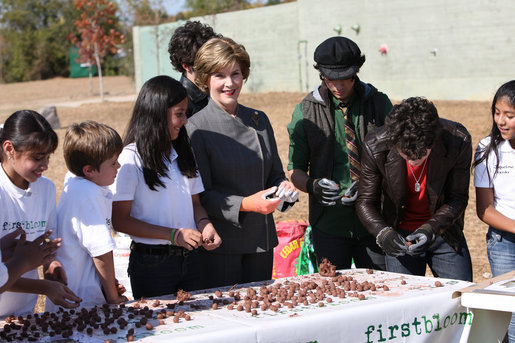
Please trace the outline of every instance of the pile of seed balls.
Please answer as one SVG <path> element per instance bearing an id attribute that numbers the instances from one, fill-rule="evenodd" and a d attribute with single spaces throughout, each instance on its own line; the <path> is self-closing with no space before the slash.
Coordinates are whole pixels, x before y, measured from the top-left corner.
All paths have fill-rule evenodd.
<path id="1" fill-rule="evenodd" d="M 166 324 L 165 319 L 170 318 L 173 323 L 192 320 L 192 316 L 184 311 L 188 306 L 191 311 L 209 309 L 218 310 L 224 307 L 228 310 L 244 311 L 256 317 L 260 312 L 269 310 L 276 312 L 283 307 L 290 309 L 300 306 L 307 306 L 315 304 L 320 307 L 332 302 L 334 298 L 352 297 L 361 300 L 366 300 L 366 296 L 361 292 L 378 290 L 389 291 L 389 286 L 366 281 L 358 282 L 352 276 L 339 274 L 334 266 L 325 260 L 319 265 L 319 274 L 306 275 L 297 282 L 287 280 L 259 287 L 235 290 L 234 287 L 225 292 L 217 290 L 205 299 L 180 290 L 176 295 L 176 300 L 149 300 L 141 299 L 130 304 L 96 306 L 90 309 L 66 310 L 61 309 L 56 313 L 43 313 L 16 317 L 11 315 L 5 319 L 5 324 L 0 333 L 0 341 L 39 341 L 44 336 L 68 338 L 76 331 L 90 335 L 102 332 L 106 335 L 117 334 L 119 330 L 127 330 L 126 341 L 133 341 L 138 331 L 152 330 L 156 326 Z M 435 287 L 442 287 L 441 281 L 435 281 Z M 374 270 L 368 269 L 367 274 L 373 274 Z M 402 279 L 401 284 L 405 285 L 406 281 Z"/>

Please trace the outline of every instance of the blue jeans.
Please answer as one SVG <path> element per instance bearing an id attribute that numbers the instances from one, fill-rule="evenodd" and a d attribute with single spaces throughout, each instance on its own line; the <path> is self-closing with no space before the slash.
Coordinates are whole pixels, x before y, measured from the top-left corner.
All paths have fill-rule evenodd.
<path id="1" fill-rule="evenodd" d="M 326 257 L 338 269 L 349 269 L 353 259 L 357 268 L 369 268 L 379 270 L 386 270 L 385 259 L 385 255 L 372 236 L 366 236 L 360 239 L 348 238 L 323 232 L 315 227 L 313 227 L 313 244 L 318 264 Z"/>
<path id="2" fill-rule="evenodd" d="M 422 276 L 426 275 L 425 274 L 427 264 L 435 277 L 449 278 L 468 281 L 472 281 L 472 265 L 468 248 L 465 238 L 463 237 L 457 251 L 443 240 L 442 236 L 438 236 L 426 252 L 418 256 L 407 255 L 396 257 L 386 256 L 386 261 L 387 271 Z M 397 230 L 403 237 L 407 236 L 410 232 L 402 230 Z"/>
<path id="3" fill-rule="evenodd" d="M 180 289 L 187 291 L 202 289 L 203 282 L 202 278 L 201 261 L 201 254 L 195 250 L 185 256 L 165 255 L 156 255 L 148 254 L 136 251 L 131 251 L 129 259 L 128 274 L 130 278 L 133 295 L 135 299 L 165 295 L 175 293 Z"/>
<path id="4" fill-rule="evenodd" d="M 494 277 L 511 271 L 515 270 L 515 234 L 495 229 L 490 226 L 486 236 L 487 248 L 487 253 L 492 273 Z M 512 315 L 511 321 L 508 330 L 509 343 L 515 343 L 515 311 Z"/>

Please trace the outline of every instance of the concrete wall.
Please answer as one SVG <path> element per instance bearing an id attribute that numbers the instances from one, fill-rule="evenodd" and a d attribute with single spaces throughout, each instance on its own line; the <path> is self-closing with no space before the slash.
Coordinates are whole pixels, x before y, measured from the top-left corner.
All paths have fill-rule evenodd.
<path id="1" fill-rule="evenodd" d="M 202 21 L 214 27 L 215 31 L 232 38 L 245 46 L 251 57 L 251 74 L 243 91 L 250 92 L 285 91 L 307 92 L 319 83 L 318 73 L 313 69 L 313 51 L 320 42 L 339 33 L 354 40 L 360 47 L 367 59 L 359 74 L 361 79 L 371 83 L 394 99 L 401 99 L 418 94 L 433 99 L 490 100 L 496 89 L 504 82 L 515 78 L 514 60 L 515 56 L 515 18 L 515 0 L 443 0 L 421 1 L 391 0 L 387 1 L 371 0 L 298 0 L 291 3 L 192 19 Z M 167 51 L 168 40 L 175 29 L 185 22 L 177 22 L 154 27 L 134 27 L 134 48 L 136 67 L 136 84 L 138 88 L 150 77 L 161 74 L 179 77 L 170 64 Z M 388 45 L 388 54 L 382 55 L 378 50 L 382 43 Z M 361 27 L 359 34 L 350 27 L 357 24 Z"/>

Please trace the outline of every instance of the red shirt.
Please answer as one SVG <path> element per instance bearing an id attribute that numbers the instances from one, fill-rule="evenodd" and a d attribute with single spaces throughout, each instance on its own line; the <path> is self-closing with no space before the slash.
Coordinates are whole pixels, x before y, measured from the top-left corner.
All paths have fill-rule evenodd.
<path id="1" fill-rule="evenodd" d="M 406 180 L 406 186 L 407 190 L 406 199 L 407 201 L 403 218 L 399 225 L 399 228 L 405 230 L 414 231 L 431 218 L 428 201 L 426 184 L 427 176 L 427 162 L 421 165 L 416 167 L 409 165 L 406 160 L 407 175 Z M 415 191 L 416 181 L 417 179 L 419 182 L 420 188 L 419 192 Z"/>

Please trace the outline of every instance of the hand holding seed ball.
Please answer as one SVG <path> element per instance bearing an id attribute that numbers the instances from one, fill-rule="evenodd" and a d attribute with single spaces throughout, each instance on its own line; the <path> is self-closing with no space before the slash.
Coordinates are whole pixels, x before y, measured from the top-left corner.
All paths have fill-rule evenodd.
<path id="1" fill-rule="evenodd" d="M 51 280 L 60 282 L 65 285 L 68 285 L 66 273 L 60 262 L 56 260 L 54 260 L 44 266 L 44 278 L 47 280 Z"/>
<path id="2" fill-rule="evenodd" d="M 202 230 L 202 246 L 207 250 L 213 250 L 217 248 L 222 242 L 222 241 L 220 237 L 216 231 L 213 225 L 210 222 L 204 226 Z"/>
<path id="3" fill-rule="evenodd" d="M 177 234 L 176 245 L 183 247 L 190 251 L 195 249 L 199 247 L 202 243 L 202 234 L 196 230 L 192 229 L 181 228 Z"/>

